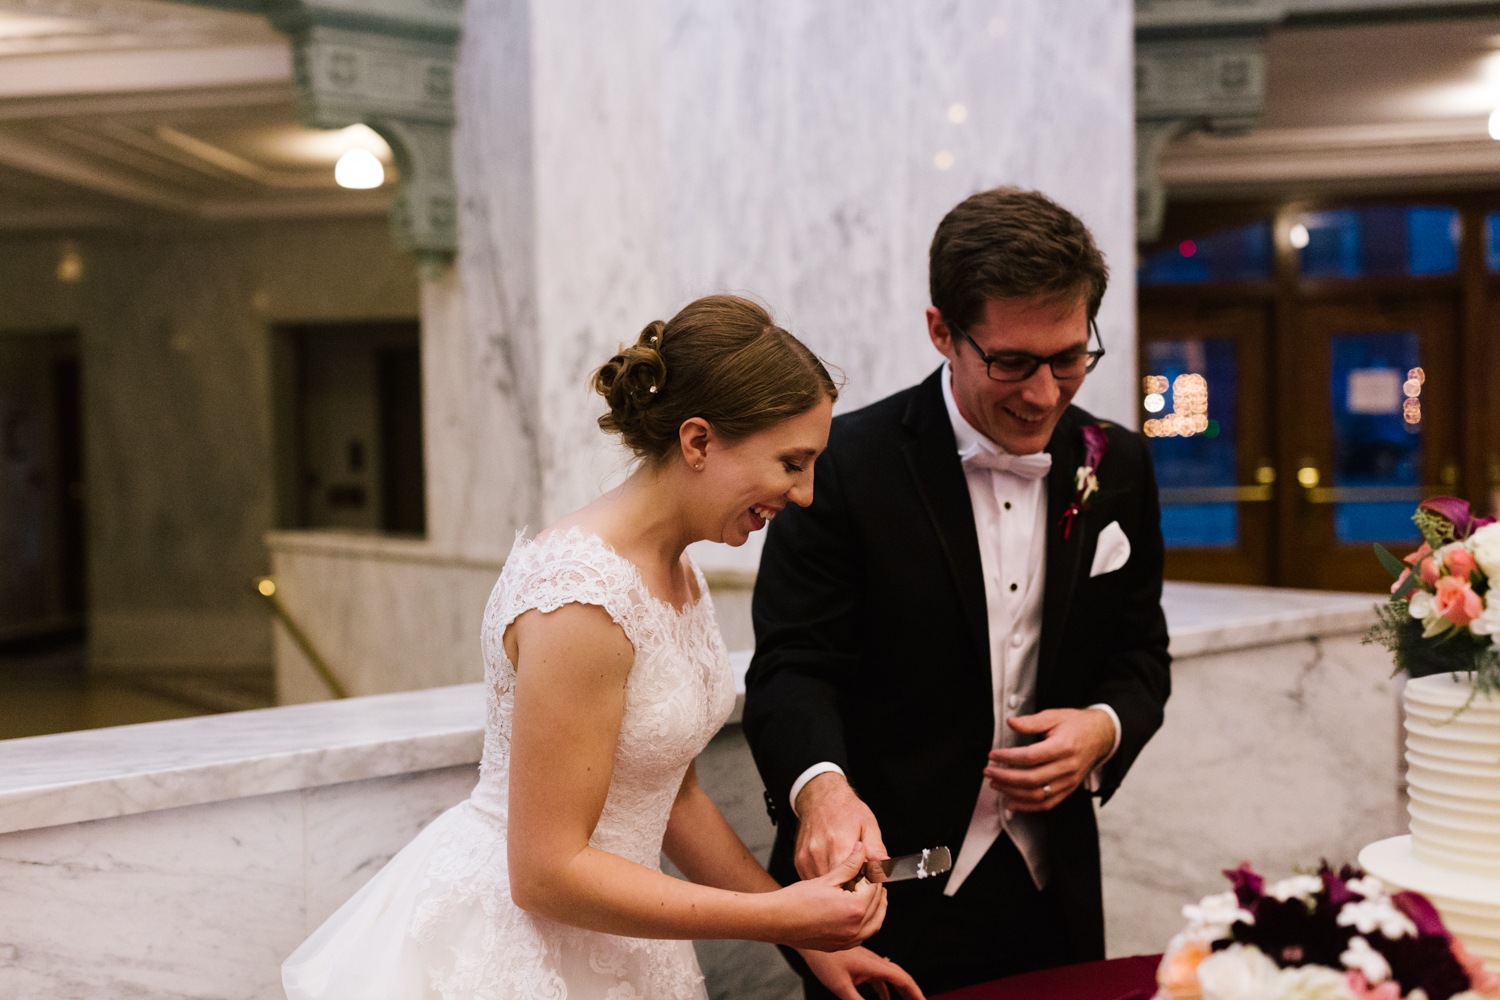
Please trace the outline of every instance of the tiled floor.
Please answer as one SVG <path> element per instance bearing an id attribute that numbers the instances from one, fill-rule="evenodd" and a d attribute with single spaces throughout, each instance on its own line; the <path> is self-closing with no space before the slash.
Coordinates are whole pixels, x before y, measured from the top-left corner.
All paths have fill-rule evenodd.
<path id="1" fill-rule="evenodd" d="M 90 675 L 84 641 L 72 636 L 8 644 L 0 649 L 0 739 L 6 739 L 202 715 L 229 710 L 264 707 L 274 703 L 269 672 L 154 671 L 128 675 Z"/>

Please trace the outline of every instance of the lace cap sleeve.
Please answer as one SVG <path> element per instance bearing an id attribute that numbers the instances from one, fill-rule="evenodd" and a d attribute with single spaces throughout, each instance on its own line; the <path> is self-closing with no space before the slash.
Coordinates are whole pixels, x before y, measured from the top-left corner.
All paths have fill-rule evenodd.
<path id="1" fill-rule="evenodd" d="M 538 541 L 519 537 L 490 597 L 484 620 L 484 656 L 490 667 L 504 660 L 503 641 L 504 631 L 519 616 L 532 608 L 546 613 L 571 603 L 601 606 L 622 629 L 633 646 L 639 647 L 638 635 L 642 614 L 638 577 L 633 566 L 595 535 L 573 528 L 565 532 L 555 532 Z"/>

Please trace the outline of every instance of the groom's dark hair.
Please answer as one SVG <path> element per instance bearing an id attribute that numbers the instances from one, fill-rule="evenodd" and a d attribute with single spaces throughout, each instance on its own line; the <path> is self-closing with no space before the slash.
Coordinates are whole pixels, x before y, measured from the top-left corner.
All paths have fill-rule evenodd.
<path id="1" fill-rule="evenodd" d="M 982 318 L 986 300 L 1027 299 L 1059 300 L 1084 297 L 1090 321 L 1097 313 L 1108 281 L 1108 268 L 1087 227 L 1077 217 L 1038 192 L 1011 188 L 999 188 L 974 194 L 952 209 L 938 226 L 929 251 L 929 278 L 931 301 L 945 319 L 966 328 Z"/>

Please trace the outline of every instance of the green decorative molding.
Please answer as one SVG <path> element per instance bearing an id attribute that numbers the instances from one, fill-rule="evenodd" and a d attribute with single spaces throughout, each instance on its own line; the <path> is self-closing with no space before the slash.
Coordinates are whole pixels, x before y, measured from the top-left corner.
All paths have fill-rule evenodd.
<path id="1" fill-rule="evenodd" d="M 457 210 L 451 151 L 454 110 L 453 92 L 463 0 L 192 0 L 200 5 L 262 14 L 292 42 L 300 116 L 309 127 L 340 128 L 361 122 L 373 128 L 392 146 L 400 183 L 391 209 L 395 242 L 425 261 L 449 260 L 457 250 Z"/>

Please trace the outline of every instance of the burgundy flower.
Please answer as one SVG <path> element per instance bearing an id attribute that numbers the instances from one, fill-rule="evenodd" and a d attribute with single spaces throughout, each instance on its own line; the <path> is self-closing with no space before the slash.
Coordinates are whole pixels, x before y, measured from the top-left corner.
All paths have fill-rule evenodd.
<path id="1" fill-rule="evenodd" d="M 1432 497 L 1420 503 L 1418 509 L 1440 516 L 1453 525 L 1455 538 L 1462 540 L 1466 538 L 1479 528 L 1495 522 L 1495 518 L 1473 517 L 1469 503 L 1459 498 L 1448 496 Z"/>
<path id="2" fill-rule="evenodd" d="M 1253 871 L 1249 862 L 1243 862 L 1238 868 L 1222 871 L 1232 884 L 1241 907 L 1253 911 L 1254 904 L 1264 895 L 1265 879 Z"/>
<path id="3" fill-rule="evenodd" d="M 1394 906 L 1412 920 L 1421 935 L 1440 937 L 1446 941 L 1450 936 L 1437 910 L 1425 896 L 1414 892 L 1404 891 L 1392 894 L 1391 899 Z"/>
<path id="4" fill-rule="evenodd" d="M 1097 470 L 1100 461 L 1107 452 L 1109 444 L 1107 435 L 1103 427 L 1097 424 L 1089 424 L 1081 428 L 1085 446 L 1084 465 Z"/>

